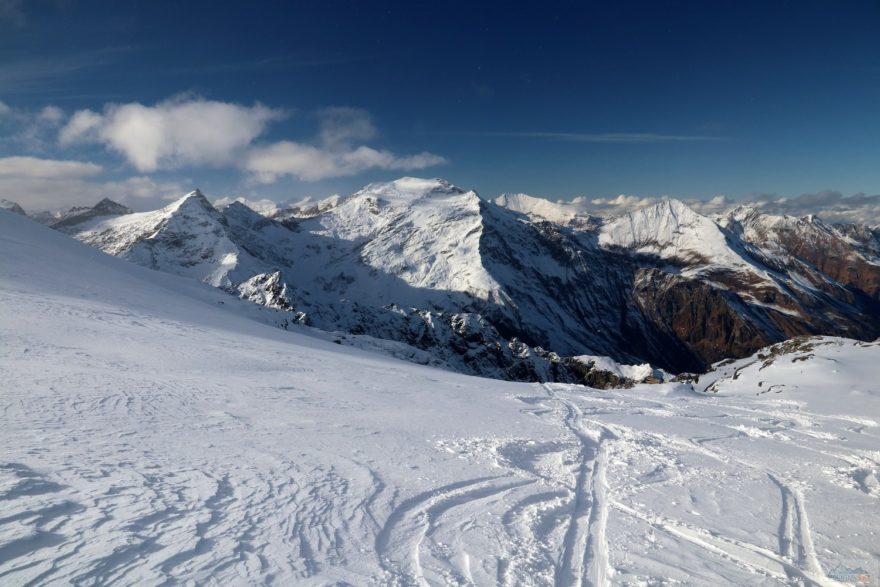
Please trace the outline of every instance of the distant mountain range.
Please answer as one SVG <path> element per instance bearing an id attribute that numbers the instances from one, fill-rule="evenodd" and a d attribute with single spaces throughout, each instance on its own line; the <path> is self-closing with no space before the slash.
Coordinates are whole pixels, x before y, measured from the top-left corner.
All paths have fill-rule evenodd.
<path id="1" fill-rule="evenodd" d="M 488 201 L 441 180 L 404 178 L 367 186 L 354 194 L 260 214 L 237 201 L 217 210 L 198 190 L 159 210 L 138 214 L 106 198 L 93 208 L 76 208 L 62 215 L 42 215 L 36 219 L 104 251 L 154 269 L 195 278 L 260 304 L 290 312 L 290 322 L 405 343 L 396 354 L 420 362 L 429 361 L 468 373 L 513 380 L 583 382 L 600 386 L 661 378 L 673 373 L 703 371 L 720 359 L 745 357 L 767 345 L 800 335 L 827 334 L 872 341 L 880 335 L 880 232 L 861 225 L 830 225 L 814 217 L 772 216 L 744 206 L 713 218 L 702 215 L 672 199 L 614 218 L 593 217 L 576 205 L 555 203 L 517 193 Z M 622 364 L 650 363 L 637 368 Z"/>

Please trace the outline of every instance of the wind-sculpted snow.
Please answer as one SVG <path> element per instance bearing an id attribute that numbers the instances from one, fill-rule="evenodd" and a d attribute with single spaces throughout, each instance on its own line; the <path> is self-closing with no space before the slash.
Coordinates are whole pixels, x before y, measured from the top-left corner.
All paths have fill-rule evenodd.
<path id="1" fill-rule="evenodd" d="M 846 569 L 861 569 L 876 581 L 880 549 L 877 537 L 880 461 L 880 389 L 875 379 L 880 346 L 843 339 L 801 339 L 761 351 L 759 355 L 720 366 L 694 384 L 672 383 L 605 391 L 564 384 L 531 384 L 476 378 L 398 361 L 335 344 L 298 327 L 287 331 L 268 325 L 259 307 L 190 280 L 158 273 L 114 259 L 11 213 L 0 212 L 0 415 L 0 504 L 0 584 L 42 584 L 567 585 L 645 584 L 728 585 L 836 585 Z M 472 330 L 478 326 L 464 318 L 459 326 Z"/>

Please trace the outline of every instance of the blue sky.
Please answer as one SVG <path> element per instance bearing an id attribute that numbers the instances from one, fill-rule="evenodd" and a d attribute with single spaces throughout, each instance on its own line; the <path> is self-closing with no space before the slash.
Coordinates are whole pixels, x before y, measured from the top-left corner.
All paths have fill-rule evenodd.
<path id="1" fill-rule="evenodd" d="M 0 0 L 0 181 L 0 196 L 37 207 L 65 206 L 104 193 L 143 209 L 171 192 L 197 185 L 214 197 L 242 195 L 283 200 L 350 192 L 366 183 L 406 175 L 439 176 L 487 196 L 516 190 L 556 199 L 670 195 L 683 198 L 788 196 L 832 190 L 847 194 L 880 192 L 880 3 L 872 1 L 784 2 L 619 2 L 523 3 L 219 2 Z"/>

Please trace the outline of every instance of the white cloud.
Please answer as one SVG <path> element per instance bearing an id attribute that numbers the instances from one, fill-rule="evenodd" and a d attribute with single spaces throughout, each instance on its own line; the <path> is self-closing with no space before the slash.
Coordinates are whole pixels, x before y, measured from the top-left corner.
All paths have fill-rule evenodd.
<path id="1" fill-rule="evenodd" d="M 354 142 L 360 142 L 372 140 L 378 136 L 378 132 L 369 114 L 365 110 L 346 107 L 331 107 L 319 111 L 320 125 L 319 139 L 324 146 L 341 145 L 348 145 Z"/>
<path id="2" fill-rule="evenodd" d="M 0 158 L 0 178 L 29 178 L 52 179 L 74 179 L 93 176 L 101 172 L 103 168 L 99 165 L 92 163 L 73 161 L 42 159 L 34 157 L 12 157 Z"/>
<path id="3" fill-rule="evenodd" d="M 280 209 L 280 205 L 273 200 L 265 199 L 253 200 L 240 196 L 235 198 L 227 196 L 214 200 L 213 205 L 217 208 L 224 208 L 235 202 L 240 203 L 263 215 L 270 215 Z"/>
<path id="4" fill-rule="evenodd" d="M 95 143 L 124 156 L 129 163 L 142 173 L 187 166 L 236 167 L 248 172 L 257 183 L 270 183 L 287 176 L 309 181 L 355 175 L 370 169 L 399 170 L 418 170 L 447 162 L 444 157 L 426 152 L 403 156 L 365 144 L 379 134 L 369 114 L 364 110 L 346 107 L 326 108 L 318 111 L 319 126 L 317 134 L 309 141 L 284 140 L 264 145 L 254 144 L 272 122 L 285 116 L 282 111 L 257 104 L 252 107 L 188 97 L 179 97 L 151 106 L 135 103 L 106 105 L 102 113 L 84 109 L 76 112 L 58 134 L 58 142 L 63 147 L 83 143 Z"/>
<path id="5" fill-rule="evenodd" d="M 445 158 L 427 152 L 403 157 L 399 157 L 388 151 L 362 146 L 349 150 L 325 149 L 306 144 L 283 141 L 268 146 L 253 149 L 244 163 L 244 168 L 253 174 L 257 181 L 263 183 L 271 183 L 284 176 L 291 176 L 307 181 L 314 181 L 334 177 L 353 176 L 370 169 L 399 170 L 417 170 L 445 163 Z"/>
<path id="6" fill-rule="evenodd" d="M 59 134 L 59 142 L 64 146 L 82 142 L 95 142 L 121 154 L 139 171 L 148 172 L 190 165 L 218 166 L 231 165 L 252 142 L 265 131 L 269 123 L 282 117 L 282 111 L 257 104 L 251 107 L 197 98 L 176 98 L 151 106 L 135 103 L 107 105 L 101 114 L 86 110 L 77 112 Z"/>
<path id="7" fill-rule="evenodd" d="M 53 105 L 48 105 L 37 111 L 27 109 L 4 107 L 0 104 L 0 115 L 11 121 L 11 131 L 6 138 L 11 142 L 23 146 L 25 150 L 36 153 L 45 154 L 54 144 L 54 138 L 58 128 L 64 118 L 64 113 L 62 109 Z"/>
<path id="8" fill-rule="evenodd" d="M 597 198 L 589 200 L 590 208 L 614 210 L 617 209 L 627 210 L 639 208 L 647 206 L 657 202 L 659 198 L 651 197 L 641 197 L 621 194 L 614 198 Z M 585 198 L 575 198 L 580 201 L 586 203 Z"/>
<path id="9" fill-rule="evenodd" d="M 11 113 L 12 109 L 2 101 L 0 101 L 0 116 L 5 116 Z"/>
<path id="10" fill-rule="evenodd" d="M 82 110 L 76 112 L 62 129 L 59 134 L 59 142 L 63 145 L 68 145 L 80 141 L 86 142 L 91 141 L 96 141 L 99 139 L 97 131 L 104 121 L 101 115 L 89 110 Z"/>
<path id="11" fill-rule="evenodd" d="M 257 182 L 270 183 L 288 175 L 308 182 L 334 177 L 352 176 L 371 169 L 398 170 L 417 170 L 446 163 L 446 158 L 427 152 L 400 157 L 389 151 L 356 144 L 376 137 L 378 133 L 369 115 L 363 110 L 348 108 L 328 108 L 319 112 L 320 120 L 319 133 L 314 143 L 283 141 L 251 149 L 241 166 L 251 173 Z"/>
<path id="12" fill-rule="evenodd" d="M 118 202 L 140 209 L 154 209 L 160 207 L 169 199 L 180 197 L 193 188 L 174 181 L 156 181 L 151 178 L 142 176 L 131 177 L 123 180 L 102 182 L 81 178 L 54 178 L 0 175 L 0 197 L 18 203 L 29 212 L 45 210 L 63 210 L 75 205 L 91 205 L 106 197 Z"/>
<path id="13" fill-rule="evenodd" d="M 64 113 L 62 109 L 52 105 L 48 105 L 41 110 L 37 117 L 38 121 L 42 122 L 49 125 L 56 125 L 60 123 L 64 117 Z"/>

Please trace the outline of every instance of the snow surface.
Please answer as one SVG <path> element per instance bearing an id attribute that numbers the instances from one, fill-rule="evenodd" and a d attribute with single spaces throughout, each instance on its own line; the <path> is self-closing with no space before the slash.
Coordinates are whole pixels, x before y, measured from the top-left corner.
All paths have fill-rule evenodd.
<path id="1" fill-rule="evenodd" d="M 880 424 L 879 346 L 829 338 L 810 350 L 724 365 L 696 385 L 715 389 L 707 394 L 680 383 L 604 391 L 562 384 L 521 384 L 470 377 L 373 355 L 260 323 L 256 307 L 203 284 L 125 263 L 9 212 L 0 213 L 0 414 L 0 504 L 0 584 L 116 584 L 589 585 L 832 585 L 841 565 L 878 575 Z"/>

